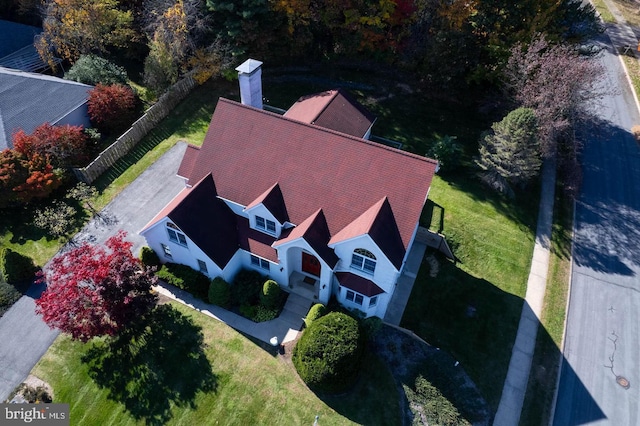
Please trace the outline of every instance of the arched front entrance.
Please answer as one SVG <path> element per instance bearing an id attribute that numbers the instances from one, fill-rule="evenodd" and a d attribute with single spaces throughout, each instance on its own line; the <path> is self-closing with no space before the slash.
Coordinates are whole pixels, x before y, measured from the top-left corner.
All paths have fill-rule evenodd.
<path id="1" fill-rule="evenodd" d="M 310 254 L 303 251 L 302 254 L 302 272 L 312 275 L 319 278 L 321 271 L 321 265 L 318 259 L 314 256 Z"/>

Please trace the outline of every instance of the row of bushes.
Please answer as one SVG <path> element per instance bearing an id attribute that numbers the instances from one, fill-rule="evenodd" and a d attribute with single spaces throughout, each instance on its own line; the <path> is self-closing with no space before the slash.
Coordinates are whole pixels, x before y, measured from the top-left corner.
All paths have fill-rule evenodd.
<path id="1" fill-rule="evenodd" d="M 143 264 L 159 268 L 157 272 L 158 278 L 168 283 L 184 290 L 203 300 L 224 308 L 233 310 L 250 319 L 257 322 L 267 321 L 277 317 L 286 300 L 286 293 L 282 291 L 278 283 L 252 270 L 243 270 L 239 272 L 231 285 L 219 276 L 211 280 L 205 275 L 185 265 L 169 263 L 162 265 L 156 253 L 150 247 L 145 247 L 141 250 L 140 257 Z"/>

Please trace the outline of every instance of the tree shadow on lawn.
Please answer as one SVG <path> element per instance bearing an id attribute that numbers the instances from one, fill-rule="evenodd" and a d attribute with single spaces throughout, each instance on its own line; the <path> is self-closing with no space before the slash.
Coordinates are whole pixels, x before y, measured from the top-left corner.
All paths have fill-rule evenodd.
<path id="1" fill-rule="evenodd" d="M 430 344 L 443 348 L 452 354 L 461 364 L 474 381 L 493 410 L 497 408 L 508 367 L 520 316 L 523 300 L 501 290 L 486 280 L 474 277 L 459 268 L 442 256 L 436 255 L 440 265 L 437 277 L 430 277 L 428 262 L 423 262 L 414 285 L 412 293 L 402 319 L 401 326 L 411 330 Z"/>
<path id="2" fill-rule="evenodd" d="M 97 343 L 83 356 L 82 361 L 89 366 L 89 375 L 100 388 L 106 388 L 109 392 L 109 398 L 122 404 L 137 421 L 144 420 L 147 424 L 156 425 L 164 424 L 172 417 L 171 404 L 181 407 L 196 408 L 195 399 L 199 392 L 212 392 L 217 389 L 218 377 L 214 374 L 204 351 L 204 338 L 200 328 L 188 317 L 168 305 L 160 305 L 144 318 L 131 326 L 126 332 L 110 341 Z"/>

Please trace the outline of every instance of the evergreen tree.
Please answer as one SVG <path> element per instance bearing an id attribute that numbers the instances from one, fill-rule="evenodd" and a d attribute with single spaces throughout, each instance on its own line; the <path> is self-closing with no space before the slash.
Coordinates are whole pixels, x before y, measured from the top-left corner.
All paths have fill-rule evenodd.
<path id="1" fill-rule="evenodd" d="M 479 158 L 476 162 L 483 171 L 483 179 L 496 189 L 513 197 L 513 187 L 524 185 L 539 172 L 541 161 L 537 131 L 537 120 L 533 110 L 529 108 L 519 108 L 509 113 L 502 121 L 492 124 L 492 131 L 484 136 L 480 141 Z"/>

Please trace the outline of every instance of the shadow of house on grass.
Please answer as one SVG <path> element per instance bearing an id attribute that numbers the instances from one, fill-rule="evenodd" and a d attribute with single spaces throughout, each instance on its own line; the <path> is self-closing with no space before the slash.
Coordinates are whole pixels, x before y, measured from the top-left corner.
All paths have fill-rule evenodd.
<path id="1" fill-rule="evenodd" d="M 89 366 L 89 375 L 99 387 L 107 389 L 109 398 L 124 405 L 125 409 L 138 421 L 142 420 L 151 425 L 165 424 L 172 416 L 171 405 L 196 407 L 195 402 L 198 392 L 208 393 L 216 390 L 218 380 L 204 352 L 204 338 L 200 328 L 190 319 L 168 305 L 161 305 L 140 321 L 130 327 L 125 333 L 111 341 L 97 343 L 83 356 L 82 361 Z"/>

